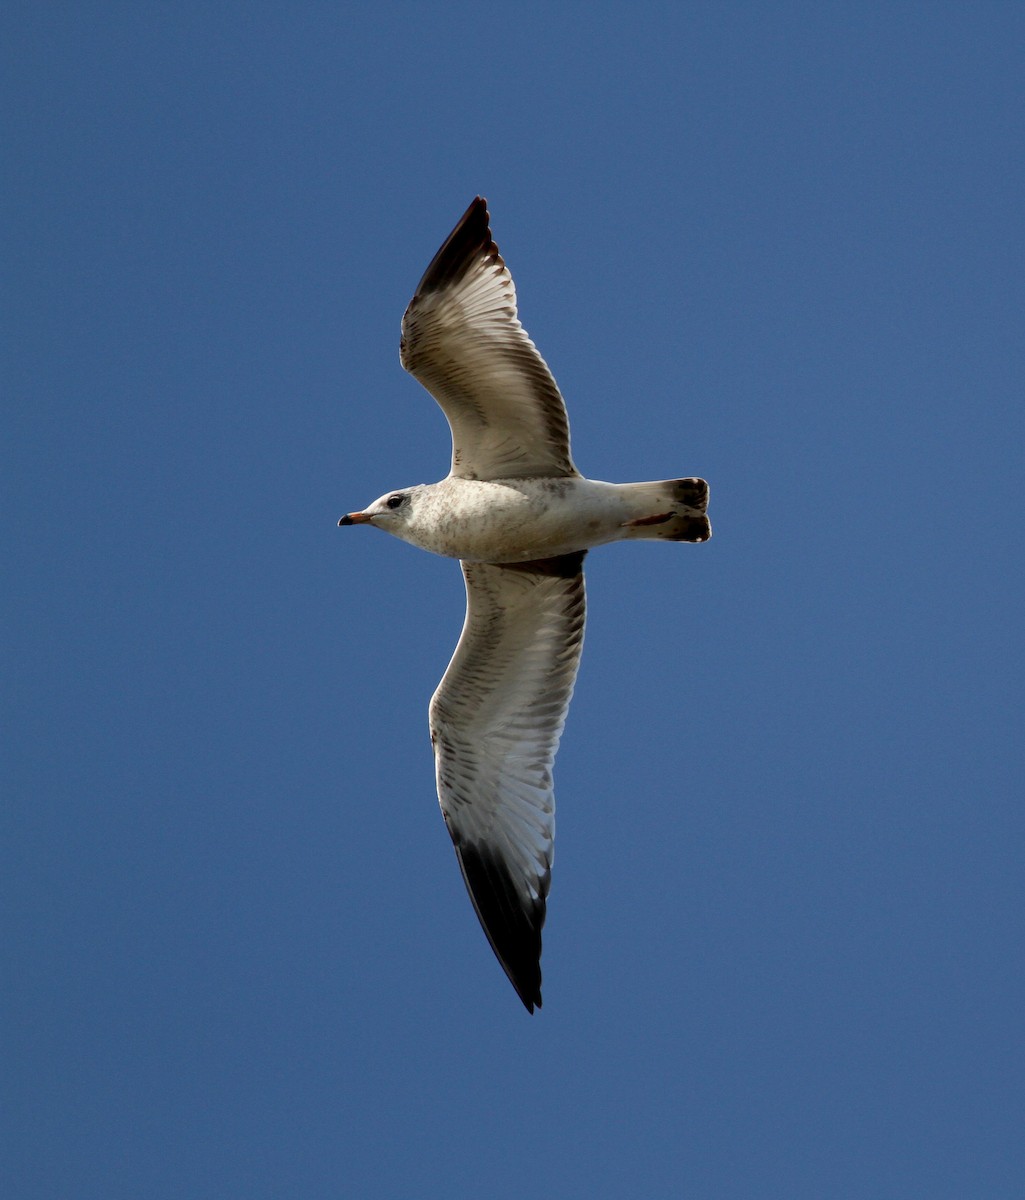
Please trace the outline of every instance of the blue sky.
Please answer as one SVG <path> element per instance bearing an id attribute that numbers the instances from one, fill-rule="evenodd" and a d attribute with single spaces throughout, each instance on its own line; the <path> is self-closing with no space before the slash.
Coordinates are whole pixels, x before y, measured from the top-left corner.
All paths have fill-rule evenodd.
<path id="1" fill-rule="evenodd" d="M 6 1196 L 36 1198 L 521 1197 L 1012 1197 L 1023 1185 L 1023 844 L 1022 493 L 1025 354 L 1025 14 L 1018 4 L 7 5 L 2 20 L 6 624 L 8 628 L 3 827 Z M 591 477 L 624 481 L 698 474 L 711 481 L 714 538 L 706 546 L 621 545 L 590 555 L 588 644 L 557 767 L 558 842 L 544 951 L 544 1010 L 526 1015 L 476 925 L 435 800 L 425 707 L 459 634 L 463 588 L 456 565 L 335 520 L 392 487 L 441 478 L 450 452 L 444 417 L 397 362 L 398 322 L 422 270 L 477 192 L 518 285 L 521 315 L 569 402 L 576 462 Z"/>

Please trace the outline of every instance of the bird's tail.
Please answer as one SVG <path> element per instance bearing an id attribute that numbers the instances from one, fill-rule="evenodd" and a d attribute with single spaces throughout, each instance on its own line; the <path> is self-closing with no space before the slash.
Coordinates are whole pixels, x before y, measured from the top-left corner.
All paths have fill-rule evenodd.
<path id="1" fill-rule="evenodd" d="M 711 526 L 706 514 L 709 493 L 708 482 L 696 477 L 672 480 L 621 485 L 621 494 L 627 502 L 630 512 L 638 514 L 623 522 L 623 537 L 633 539 L 657 539 L 674 541 L 703 542 L 711 537 Z"/>

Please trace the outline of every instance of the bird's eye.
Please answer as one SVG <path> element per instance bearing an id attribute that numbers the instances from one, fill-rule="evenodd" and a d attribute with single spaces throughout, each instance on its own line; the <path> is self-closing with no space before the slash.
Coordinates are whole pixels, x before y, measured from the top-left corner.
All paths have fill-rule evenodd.
<path id="1" fill-rule="evenodd" d="M 405 502 L 405 496 L 401 495 L 393 495 L 387 499 L 386 504 L 387 508 L 394 510 L 399 508 Z"/>

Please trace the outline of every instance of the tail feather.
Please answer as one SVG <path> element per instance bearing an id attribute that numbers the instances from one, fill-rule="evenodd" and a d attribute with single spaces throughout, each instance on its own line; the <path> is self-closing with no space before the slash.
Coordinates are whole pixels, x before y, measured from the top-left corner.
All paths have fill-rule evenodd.
<path id="1" fill-rule="evenodd" d="M 629 538 L 695 542 L 707 541 L 711 535 L 710 523 L 706 515 L 709 491 L 707 482 L 697 477 L 657 482 L 625 485 L 624 491 L 638 515 L 623 523 L 624 537 Z"/>

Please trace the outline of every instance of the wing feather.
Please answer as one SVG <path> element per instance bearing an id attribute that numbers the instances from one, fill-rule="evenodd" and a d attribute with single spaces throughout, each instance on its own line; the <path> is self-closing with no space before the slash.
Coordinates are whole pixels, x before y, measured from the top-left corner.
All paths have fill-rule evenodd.
<path id="1" fill-rule="evenodd" d="M 479 479 L 570 476 L 578 474 L 572 462 L 566 408 L 550 370 L 518 320 L 514 282 L 491 236 L 486 202 L 478 196 L 429 265 L 403 317 L 400 351 L 401 364 L 427 388 L 446 414 L 453 436 L 452 476 Z"/>
<path id="2" fill-rule="evenodd" d="M 499 960 L 528 1011 L 541 1004 L 541 938 L 554 851 L 554 796 L 552 769 L 580 661 L 585 623 L 583 552 L 514 566 L 463 562 L 468 609 L 460 642 L 429 707 L 440 803 L 474 908 Z"/>

